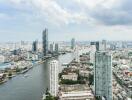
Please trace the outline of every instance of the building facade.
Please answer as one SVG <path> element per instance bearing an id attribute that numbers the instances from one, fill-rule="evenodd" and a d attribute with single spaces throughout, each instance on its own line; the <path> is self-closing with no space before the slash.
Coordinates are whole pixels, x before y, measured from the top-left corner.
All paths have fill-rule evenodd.
<path id="1" fill-rule="evenodd" d="M 90 45 L 95 45 L 96 47 L 96 51 L 99 51 L 100 47 L 99 49 L 100 44 L 99 41 L 95 41 L 97 42 L 91 42 Z"/>
<path id="2" fill-rule="evenodd" d="M 59 66 L 59 62 L 56 60 L 52 60 L 50 63 L 50 92 L 52 96 L 57 96 L 58 90 L 58 74 L 59 70 L 58 72 Z"/>
<path id="3" fill-rule="evenodd" d="M 32 45 L 32 50 L 33 52 L 37 52 L 38 46 L 38 41 L 34 41 Z"/>
<path id="4" fill-rule="evenodd" d="M 75 47 L 75 39 L 73 37 L 71 40 L 71 49 L 74 49 Z"/>
<path id="5" fill-rule="evenodd" d="M 107 100 L 112 100 L 112 58 L 111 54 L 107 53 L 109 52 L 101 51 L 97 51 L 95 54 L 95 61 L 94 76 L 94 83 L 95 91 L 95 95 L 99 97 L 103 97 Z"/>
<path id="6" fill-rule="evenodd" d="M 53 53 L 54 51 L 54 43 L 51 43 L 50 46 L 50 52 Z"/>
<path id="7" fill-rule="evenodd" d="M 43 32 L 43 39 L 42 37 L 43 43 L 43 55 L 46 56 L 47 56 L 48 52 L 48 29 L 45 29 Z"/>
<path id="8" fill-rule="evenodd" d="M 59 51 L 59 47 L 58 43 L 55 43 L 55 52 L 58 53 Z"/>

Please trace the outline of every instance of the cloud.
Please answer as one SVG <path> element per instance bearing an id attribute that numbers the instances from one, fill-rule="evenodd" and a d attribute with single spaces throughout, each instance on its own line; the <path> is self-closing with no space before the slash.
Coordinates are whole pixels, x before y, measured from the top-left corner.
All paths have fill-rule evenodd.
<path id="1" fill-rule="evenodd" d="M 75 0 L 79 5 L 85 9 L 85 13 L 86 11 L 89 15 L 91 17 L 95 19 L 97 23 L 103 24 L 106 25 L 132 25 L 132 5 L 131 7 L 132 1 L 130 0 Z"/>
<path id="2" fill-rule="evenodd" d="M 37 32 L 39 33 L 44 27 L 48 27 L 51 33 L 57 35 L 55 34 L 59 34 L 62 38 L 65 32 L 66 36 L 70 34 L 70 36 L 68 37 L 78 36 L 78 38 L 81 38 L 80 34 L 83 35 L 82 40 L 83 38 L 87 39 L 90 35 L 92 39 L 97 38 L 103 36 L 107 37 L 107 33 L 111 33 L 110 37 L 118 36 L 113 34 L 122 34 L 122 35 L 124 39 L 123 33 L 127 33 L 127 34 L 131 33 L 132 26 L 132 8 L 131 3 L 132 5 L 132 0 L 0 0 L 0 24 L 0 30 L 8 29 L 12 33 L 17 30 L 16 34 L 17 33 L 21 30 L 25 32 L 24 33 L 28 32 L 32 33 Z M 96 33 L 100 33 L 98 34 L 95 36 Z"/>
<path id="3" fill-rule="evenodd" d="M 87 24 L 95 24 L 114 25 L 131 25 L 132 23 L 132 13 L 131 15 L 132 9 L 131 5 L 132 1 L 130 0 L 89 0 L 68 0 L 65 5 L 65 0 L 24 0 L 10 0 L 10 2 L 14 8 L 15 8 L 18 10 L 29 13 L 30 12 L 37 16 L 33 18 L 36 19 L 38 19 L 37 18 L 45 21 L 51 24 L 60 25 L 68 25 L 73 23 L 80 24 L 85 22 Z M 71 4 L 67 3 L 70 2 L 71 2 Z M 72 10 L 72 6 L 74 7 Z"/>
<path id="4" fill-rule="evenodd" d="M 71 23 L 80 23 L 87 20 L 87 16 L 83 13 L 79 12 L 80 13 L 76 12 L 72 11 L 73 10 L 69 11 L 68 10 L 67 8 L 60 7 L 62 6 L 58 4 L 56 0 L 27 0 L 29 1 L 25 0 L 10 0 L 11 3 L 18 9 L 23 9 L 24 11 L 25 7 L 27 9 L 28 7 L 28 9 L 30 8 L 34 11 L 32 11 L 35 15 L 36 13 L 36 16 L 42 19 L 42 17 L 48 22 L 53 24 L 54 22 L 54 24 L 63 25 L 67 25 Z"/>

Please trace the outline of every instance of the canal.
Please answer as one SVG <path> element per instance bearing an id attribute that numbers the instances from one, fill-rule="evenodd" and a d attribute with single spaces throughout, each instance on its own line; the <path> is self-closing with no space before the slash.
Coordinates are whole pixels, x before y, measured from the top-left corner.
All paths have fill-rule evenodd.
<path id="1" fill-rule="evenodd" d="M 33 68 L 26 73 L 25 74 L 21 74 L 9 80 L 5 83 L 1 85 L 0 86 L 0 100 L 41 100 L 43 94 L 49 86 L 49 67 L 48 62 L 51 60 L 48 60 L 42 64 L 34 66 Z M 61 71 L 63 68 L 61 66 L 62 63 L 68 63 L 73 59 L 73 55 L 69 53 L 69 54 L 62 55 L 57 58 L 58 59 L 60 63 L 59 70 Z"/>

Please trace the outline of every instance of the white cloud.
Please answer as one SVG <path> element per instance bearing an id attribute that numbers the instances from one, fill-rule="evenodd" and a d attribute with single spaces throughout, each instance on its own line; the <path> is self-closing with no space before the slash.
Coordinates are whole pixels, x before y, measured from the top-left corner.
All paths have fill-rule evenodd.
<path id="1" fill-rule="evenodd" d="M 16 18 L 12 21 L 25 24 L 37 29 L 39 26 L 38 30 L 42 27 L 47 26 L 50 28 L 55 29 L 56 33 L 61 30 L 61 33 L 68 31 L 65 33 L 72 33 L 68 36 L 78 36 L 78 39 L 79 38 L 86 39 L 87 39 L 88 36 L 90 39 L 97 39 L 103 37 L 109 37 L 114 38 L 115 35 L 117 38 L 117 35 L 121 34 L 124 38 L 123 33 L 130 34 L 131 31 L 132 33 L 132 17 L 131 10 L 132 12 L 130 0 L 66 0 L 17 0 L 2 0 L 2 4 L 4 2 L 10 4 L 11 8 L 15 11 L 17 11 L 17 13 L 13 13 L 13 11 L 11 11 L 13 17 L 10 17 L 10 12 L 8 16 L 8 14 L 0 13 L 0 17 L 1 19 L 8 18 Z M 70 3 L 65 4 L 65 1 Z M 61 3 L 58 2 L 61 1 Z M 126 38 L 128 38 L 127 35 Z M 59 26 L 60 28 L 57 27 Z M 98 33 L 97 35 L 95 34 Z M 106 34 L 109 33 L 108 35 Z"/>
<path id="2" fill-rule="evenodd" d="M 114 6 L 114 5 L 118 5 L 120 0 L 72 0 L 77 3 L 82 7 L 83 7 L 87 6 L 89 9 L 93 9 L 98 6 L 103 6 L 107 8 L 110 8 Z"/>
<path id="3" fill-rule="evenodd" d="M 68 11 L 67 8 L 60 7 L 62 6 L 58 4 L 56 0 L 11 0 L 9 1 L 19 9 L 20 8 L 24 9 L 24 6 L 26 9 L 28 5 L 29 7 L 33 8 L 34 11 L 33 11 L 36 15 L 37 13 L 37 18 L 39 15 L 42 19 L 42 17 L 49 22 L 52 23 L 60 25 L 67 25 L 71 23 L 82 23 L 80 22 L 85 21 L 87 20 L 87 16 L 83 13 L 77 12 Z"/>

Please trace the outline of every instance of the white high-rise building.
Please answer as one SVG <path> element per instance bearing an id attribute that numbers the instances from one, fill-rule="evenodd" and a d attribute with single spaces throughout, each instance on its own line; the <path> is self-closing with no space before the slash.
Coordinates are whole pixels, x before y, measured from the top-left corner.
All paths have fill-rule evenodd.
<path id="1" fill-rule="evenodd" d="M 94 81 L 95 95 L 101 97 L 103 97 L 107 100 L 112 100 L 112 58 L 111 54 L 107 53 L 109 52 L 101 51 L 97 51 L 95 54 L 95 61 L 94 76 Z"/>
<path id="2" fill-rule="evenodd" d="M 79 51 L 79 47 L 76 46 L 75 51 L 74 49 L 75 60 L 76 62 L 80 62 L 80 58 Z"/>
<path id="3" fill-rule="evenodd" d="M 59 66 L 59 62 L 56 60 L 52 60 L 50 63 L 50 91 L 48 92 L 50 92 L 52 96 L 57 96 L 58 90 L 58 74 L 59 70 L 58 72 Z"/>

